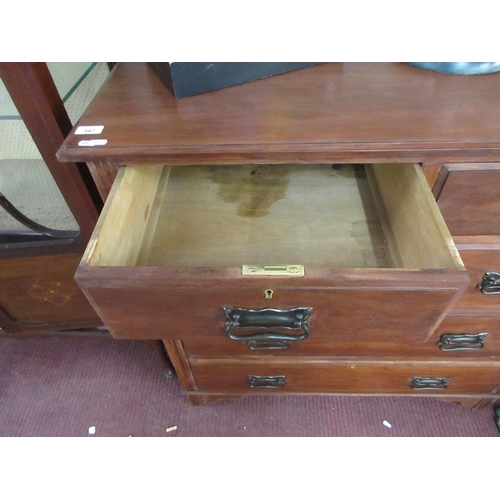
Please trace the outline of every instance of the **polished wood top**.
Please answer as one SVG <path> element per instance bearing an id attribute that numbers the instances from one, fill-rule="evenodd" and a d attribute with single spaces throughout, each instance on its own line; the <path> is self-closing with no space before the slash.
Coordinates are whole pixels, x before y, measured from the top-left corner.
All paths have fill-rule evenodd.
<path id="1" fill-rule="evenodd" d="M 175 100 L 146 63 L 119 63 L 76 125 L 104 125 L 104 132 L 97 136 L 75 136 L 73 130 L 57 153 L 61 161 L 115 161 L 121 163 L 160 161 L 175 164 L 315 162 L 444 161 L 500 161 L 500 73 L 480 76 L 454 76 L 425 71 L 402 63 L 329 63 L 201 95 Z M 107 139 L 107 145 L 90 147 L 77 146 L 81 139 Z"/>

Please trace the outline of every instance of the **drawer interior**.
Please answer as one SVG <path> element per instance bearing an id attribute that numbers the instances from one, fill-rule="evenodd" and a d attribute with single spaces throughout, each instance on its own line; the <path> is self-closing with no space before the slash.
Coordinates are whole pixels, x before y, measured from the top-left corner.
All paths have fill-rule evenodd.
<path id="1" fill-rule="evenodd" d="M 307 267 L 354 268 L 463 269 L 463 264 L 419 166 L 415 164 L 353 165 L 320 165 L 149 166 L 129 166 L 121 168 L 84 258 L 92 266 L 239 267 L 243 265 L 268 265 L 301 264 Z"/>

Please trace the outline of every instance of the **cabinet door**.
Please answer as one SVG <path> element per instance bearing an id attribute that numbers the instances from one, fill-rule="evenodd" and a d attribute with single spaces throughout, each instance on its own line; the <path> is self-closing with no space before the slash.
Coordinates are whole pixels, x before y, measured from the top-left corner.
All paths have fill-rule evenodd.
<path id="1" fill-rule="evenodd" d="M 59 163 L 54 155 L 72 126 L 71 121 L 77 119 L 92 97 L 87 78 L 96 79 L 95 70 L 102 72 L 102 68 L 94 63 L 0 63 L 0 130 L 2 137 L 0 153 L 0 327 L 5 332 L 14 334 L 51 332 L 56 330 L 84 328 L 101 325 L 100 320 L 74 281 L 73 276 L 100 211 L 101 201 L 85 165 Z M 97 86 L 103 76 L 97 75 Z M 65 104 L 72 115 L 70 120 Z M 104 71 L 110 72 L 105 64 Z"/>

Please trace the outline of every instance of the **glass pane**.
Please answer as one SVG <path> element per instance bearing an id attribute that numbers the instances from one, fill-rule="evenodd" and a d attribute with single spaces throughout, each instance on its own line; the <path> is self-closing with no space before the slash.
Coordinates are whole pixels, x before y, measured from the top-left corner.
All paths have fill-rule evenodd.
<path id="1" fill-rule="evenodd" d="M 75 123 L 109 74 L 109 71 L 106 63 L 74 62 L 48 62 L 47 65 L 57 88 L 73 123 Z M 0 79 L 0 119 L 20 119 L 19 114 L 6 89 L 2 81 Z"/>
<path id="2" fill-rule="evenodd" d="M 54 230 L 78 231 L 78 226 L 60 191 L 9 95 L 0 79 L 0 191 L 17 210 L 36 223 Z M 47 63 L 73 124 L 79 118 L 109 74 L 107 63 Z M 36 232 L 30 230 L 0 206 L 0 243 L 25 242 L 27 237 L 32 239 Z"/>
<path id="3" fill-rule="evenodd" d="M 98 63 L 84 62 L 76 62 L 72 63 L 62 62 L 48 62 L 47 65 L 51 74 L 55 84 L 63 101 L 65 101 L 71 94 L 81 83 L 97 64 Z"/>
<path id="4" fill-rule="evenodd" d="M 107 63 L 101 62 L 95 63 L 68 63 L 48 62 L 49 69 L 72 123 L 75 124 L 109 75 L 109 69 Z"/>

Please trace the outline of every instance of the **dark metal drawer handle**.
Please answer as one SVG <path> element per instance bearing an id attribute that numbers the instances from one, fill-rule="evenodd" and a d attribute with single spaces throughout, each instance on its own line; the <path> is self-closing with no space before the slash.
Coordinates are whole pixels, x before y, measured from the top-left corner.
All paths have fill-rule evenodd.
<path id="1" fill-rule="evenodd" d="M 483 294 L 500 294 L 500 274 L 496 272 L 486 272 L 483 276 L 481 280 L 476 286 Z"/>
<path id="2" fill-rule="evenodd" d="M 250 349 L 285 349 L 289 347 L 290 342 L 303 340 L 308 337 L 310 330 L 310 326 L 309 319 L 312 314 L 313 309 L 309 307 L 300 307 L 284 310 L 272 309 L 268 308 L 253 310 L 254 309 L 232 308 L 223 307 L 225 319 L 225 332 L 227 337 L 232 340 L 239 341 L 245 341 Z M 256 328 L 262 330 L 248 334 L 237 334 L 232 331 L 236 328 Z M 290 334 L 272 331 L 273 328 L 278 328 L 294 330 L 302 330 L 298 333 L 294 334 Z"/>
<path id="3" fill-rule="evenodd" d="M 438 342 L 439 348 L 443 351 L 477 351 L 484 347 L 484 338 L 489 332 L 482 332 L 473 334 L 463 333 L 443 333 Z"/>
<path id="4" fill-rule="evenodd" d="M 249 375 L 247 380 L 250 387 L 253 388 L 276 389 L 282 388 L 284 386 L 286 377 L 284 376 L 265 376 Z"/>
<path id="5" fill-rule="evenodd" d="M 450 379 L 445 377 L 441 378 L 414 377 L 413 377 L 410 382 L 410 387 L 414 390 L 440 390 L 447 389 Z"/>

